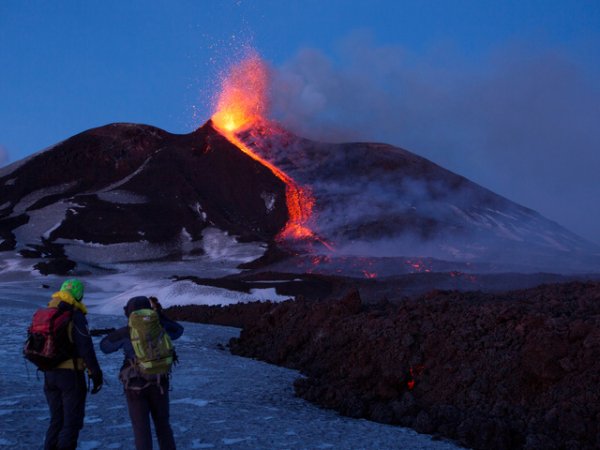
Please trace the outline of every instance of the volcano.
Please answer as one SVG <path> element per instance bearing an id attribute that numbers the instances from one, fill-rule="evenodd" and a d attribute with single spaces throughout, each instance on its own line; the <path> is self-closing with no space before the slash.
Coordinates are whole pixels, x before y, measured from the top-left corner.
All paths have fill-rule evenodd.
<path id="1" fill-rule="evenodd" d="M 556 268 L 562 271 L 591 272 L 599 269 L 599 248 L 538 214 L 406 150 L 383 144 L 367 143 L 330 144 L 302 139 L 265 121 L 237 135 L 239 140 L 260 158 L 250 156 L 209 122 L 190 134 L 176 135 L 148 125 L 113 124 L 85 131 L 39 153 L 0 170 L 0 249 L 31 257 L 93 263 L 112 261 L 174 259 L 206 253 L 206 241 L 218 235 L 236 242 L 260 242 L 287 248 L 299 258 L 314 258 L 316 253 L 329 258 L 382 258 L 388 268 L 396 258 L 406 261 L 399 270 L 423 271 L 460 269 L 475 264 L 482 271 L 523 271 Z M 311 211 L 301 219 L 309 232 L 296 237 L 282 233 L 290 224 L 290 180 L 309 198 Z M 273 166 L 285 173 L 286 179 L 274 172 Z"/>

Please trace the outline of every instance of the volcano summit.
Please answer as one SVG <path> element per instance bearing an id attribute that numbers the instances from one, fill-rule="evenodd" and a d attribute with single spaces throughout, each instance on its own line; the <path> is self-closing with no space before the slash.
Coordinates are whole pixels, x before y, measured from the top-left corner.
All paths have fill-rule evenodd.
<path id="1" fill-rule="evenodd" d="M 443 270 L 518 271 L 592 272 L 600 268 L 600 249 L 553 222 L 415 154 L 388 145 L 364 143 L 330 144 L 301 139 L 264 121 L 236 135 L 238 146 L 209 122 L 188 135 L 175 135 L 147 125 L 113 124 L 85 131 L 41 152 L 0 170 L 0 250 L 20 252 L 23 256 L 63 261 L 69 269 L 75 264 L 187 257 L 206 253 L 206 241 L 216 234 L 241 242 L 257 241 L 286 248 L 298 256 L 320 254 L 328 257 L 419 258 L 432 266 L 417 268 L 412 264 L 389 268 L 390 274 L 412 271 L 437 271 L 435 264 L 443 264 Z M 291 212 L 290 185 L 309 200 L 310 210 L 295 217 Z M 308 232 L 296 236 L 282 232 L 300 217 Z M 242 144 L 257 156 L 240 150 Z"/>

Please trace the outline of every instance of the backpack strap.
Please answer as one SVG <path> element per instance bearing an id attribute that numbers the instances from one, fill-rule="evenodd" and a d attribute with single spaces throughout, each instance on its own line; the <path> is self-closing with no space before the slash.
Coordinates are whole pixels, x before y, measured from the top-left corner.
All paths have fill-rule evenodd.
<path id="1" fill-rule="evenodd" d="M 79 371 L 83 371 L 86 367 L 83 358 L 75 356 L 75 348 L 73 336 L 73 312 L 71 309 L 70 313 L 71 317 L 67 326 L 67 334 L 69 341 L 73 346 L 72 353 L 72 358 L 66 360 L 62 362 L 55 367 L 57 369 L 70 369 Z M 55 325 L 52 323 L 52 328 Z"/>
<path id="2" fill-rule="evenodd" d="M 119 378 L 126 390 L 131 390 L 140 391 L 145 388 L 152 385 L 158 385 L 163 393 L 160 381 L 160 375 L 157 375 L 155 380 L 154 376 L 150 378 L 142 373 L 138 368 L 136 361 L 129 358 L 119 373 Z M 144 384 L 140 386 L 134 386 L 130 383 L 132 379 L 144 380 Z"/>

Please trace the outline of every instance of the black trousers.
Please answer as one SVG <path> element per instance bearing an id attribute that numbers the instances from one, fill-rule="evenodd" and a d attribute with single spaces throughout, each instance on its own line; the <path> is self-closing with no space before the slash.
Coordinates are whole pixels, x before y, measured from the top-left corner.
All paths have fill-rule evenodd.
<path id="1" fill-rule="evenodd" d="M 150 417 L 152 417 L 160 450 L 176 450 L 172 429 L 170 425 L 169 400 L 169 391 L 168 380 L 164 380 L 161 386 L 155 385 L 150 385 L 140 390 L 127 389 L 125 390 L 130 418 L 132 423 L 134 434 L 136 450 L 152 450 L 152 438 L 150 424 Z"/>
<path id="2" fill-rule="evenodd" d="M 47 430 L 44 447 L 45 450 L 64 449 L 76 450 L 79 433 L 83 426 L 85 411 L 85 403 L 87 391 L 84 372 L 67 369 L 55 369 L 44 373 L 44 391 L 50 411 L 50 424 Z"/>

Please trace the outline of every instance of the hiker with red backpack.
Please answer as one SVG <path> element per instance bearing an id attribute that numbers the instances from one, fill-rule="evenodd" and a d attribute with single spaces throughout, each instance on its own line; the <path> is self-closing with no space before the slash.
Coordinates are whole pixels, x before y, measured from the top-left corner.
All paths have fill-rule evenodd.
<path id="1" fill-rule="evenodd" d="M 163 314 L 161 305 L 155 297 L 138 296 L 130 299 L 123 310 L 128 319 L 128 325 L 114 331 L 102 339 L 100 347 L 104 353 L 111 353 L 122 349 L 125 357 L 119 376 L 124 386 L 124 390 L 134 433 L 136 450 L 152 450 L 152 438 L 150 426 L 150 415 L 152 418 L 160 450 L 171 450 L 176 448 L 169 416 L 169 381 L 171 367 L 176 358 L 171 341 L 179 338 L 183 332 L 183 326 L 169 319 Z"/>
<path id="2" fill-rule="evenodd" d="M 82 302 L 84 291 L 84 284 L 76 279 L 65 280 L 58 292 L 53 294 L 47 308 L 38 309 L 34 315 L 23 352 L 25 357 L 36 364 L 44 373 L 44 391 L 50 411 L 50 423 L 46 433 L 44 449 L 76 450 L 79 431 L 83 428 L 87 387 L 84 372 L 86 368 L 93 385 L 92 394 L 96 393 L 102 388 L 103 376 L 94 349 L 86 318 L 87 310 Z"/>

